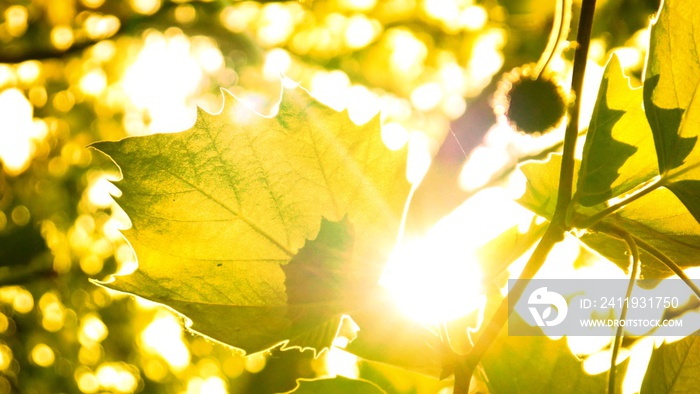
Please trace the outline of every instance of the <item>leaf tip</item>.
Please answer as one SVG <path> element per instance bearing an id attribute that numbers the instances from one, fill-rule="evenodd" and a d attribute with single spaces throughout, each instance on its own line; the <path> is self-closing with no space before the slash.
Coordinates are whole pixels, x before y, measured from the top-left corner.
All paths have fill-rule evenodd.
<path id="1" fill-rule="evenodd" d="M 107 287 L 106 285 L 110 283 L 115 281 L 115 279 L 113 275 L 109 275 L 106 280 L 100 280 L 92 278 L 89 278 L 88 281 L 93 284 L 102 287 Z"/>
<path id="2" fill-rule="evenodd" d="M 619 57 L 616 53 L 613 53 L 606 67 L 604 74 L 604 78 L 607 79 L 619 80 L 622 79 L 627 83 L 626 88 L 630 90 L 634 90 L 641 89 L 641 87 L 633 87 L 631 78 L 626 74 L 623 68 L 622 63 Z"/>
<path id="3" fill-rule="evenodd" d="M 624 74 L 619 56 L 614 51 L 608 63 L 608 66 L 612 73 L 613 72 L 617 72 L 622 73 Z"/>
<path id="4" fill-rule="evenodd" d="M 113 275 L 110 275 L 103 279 L 88 278 L 88 281 L 94 285 L 106 290 L 110 292 L 115 292 L 123 294 L 134 295 L 128 291 L 121 289 L 117 284 L 117 276 Z"/>
<path id="5" fill-rule="evenodd" d="M 111 152 L 113 152 L 116 141 L 97 141 L 87 145 L 87 148 L 100 152 L 106 155 L 111 157 L 110 151 Z"/>

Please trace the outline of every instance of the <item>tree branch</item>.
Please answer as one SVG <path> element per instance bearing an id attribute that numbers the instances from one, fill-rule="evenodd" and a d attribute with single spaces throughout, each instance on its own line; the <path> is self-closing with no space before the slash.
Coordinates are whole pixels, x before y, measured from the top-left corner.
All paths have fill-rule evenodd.
<path id="1" fill-rule="evenodd" d="M 577 140 L 583 82 L 587 63 L 587 58 L 596 0 L 583 0 L 577 35 L 577 42 L 578 46 L 575 53 L 571 90 L 571 94 L 575 95 L 575 101 L 570 110 L 570 119 L 565 134 L 559 181 L 559 187 L 556 208 L 551 222 L 558 223 L 566 229 L 566 216 L 572 197 L 575 162 L 575 152 Z"/>
<path id="2" fill-rule="evenodd" d="M 455 382 L 454 394 L 466 394 L 469 390 L 469 383 L 476 368 L 486 352 L 496 338 L 507 321 L 509 316 L 508 303 L 508 298 L 505 298 L 500 304 L 495 314 L 476 341 L 470 352 L 459 360 L 460 364 L 456 370 L 462 368 L 467 372 L 461 377 L 466 381 L 459 381 L 460 376 L 455 375 L 456 384 Z M 554 245 L 562 240 L 564 231 L 558 227 L 550 224 L 543 237 L 538 244 L 512 289 L 508 292 L 508 297 L 519 299 L 526 288 L 527 284 L 526 279 L 532 278 L 540 269 Z"/>

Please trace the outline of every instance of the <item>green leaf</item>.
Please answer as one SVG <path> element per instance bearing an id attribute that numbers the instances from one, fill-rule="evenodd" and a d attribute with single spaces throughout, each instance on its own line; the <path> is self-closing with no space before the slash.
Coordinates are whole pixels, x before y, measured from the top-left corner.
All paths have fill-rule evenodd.
<path id="1" fill-rule="evenodd" d="M 692 267 L 700 265 L 697 257 L 700 253 L 700 226 L 683 204 L 674 194 L 663 188 L 660 188 L 630 204 L 616 214 L 607 217 L 604 222 L 611 223 L 623 228 L 631 234 L 643 240 L 662 252 L 682 268 Z M 622 241 L 601 233 L 589 233 L 580 238 L 588 245 L 626 270 L 629 265 L 629 258 L 626 254 L 626 246 Z M 641 268 L 642 277 L 649 279 L 668 277 L 672 273 L 655 257 L 643 251 L 640 258 L 642 263 Z"/>
<path id="2" fill-rule="evenodd" d="M 520 169 L 526 177 L 527 181 L 526 191 L 518 201 L 522 205 L 538 215 L 549 219 L 553 216 L 556 206 L 557 193 L 556 192 L 558 183 L 562 157 L 561 153 L 555 153 L 550 155 L 544 161 L 529 161 L 520 166 Z M 577 174 L 580 166 L 580 162 L 576 161 L 574 174 Z"/>
<path id="3" fill-rule="evenodd" d="M 388 151 L 382 144 L 378 117 L 363 126 L 354 126 L 345 112 L 339 113 L 313 100 L 304 89 L 285 90 L 276 117 L 262 117 L 228 96 L 220 113 L 213 115 L 200 110 L 194 127 L 181 133 L 144 136 L 93 145 L 110 156 L 119 166 L 124 178 L 117 185 L 123 194 L 116 200 L 132 220 L 132 228 L 124 232 L 137 254 L 139 270 L 104 285 L 165 304 L 192 320 L 192 330 L 252 353 L 290 340 L 288 346 L 310 347 L 319 351 L 328 346 L 336 333 L 342 314 L 366 302 L 380 275 L 383 263 L 392 247 L 409 187 L 405 179 L 406 151 Z"/>
<path id="4" fill-rule="evenodd" d="M 607 374 L 589 375 L 584 372 L 582 362 L 570 352 L 565 338 L 554 340 L 544 336 L 530 337 L 509 335 L 505 327 L 494 342 L 482 361 L 487 383 L 491 393 L 496 394 L 506 393 L 510 394 L 525 393 L 604 393 L 607 386 Z M 510 324 L 525 324 L 517 314 L 512 314 Z M 617 369 L 621 370 L 627 366 L 620 364 Z M 618 387 L 621 387 L 622 379 L 619 379 Z"/>
<path id="5" fill-rule="evenodd" d="M 163 283 L 162 278 L 154 277 L 152 271 L 141 269 L 126 277 L 118 277 L 115 283 L 100 283 L 112 289 L 139 295 L 146 294 L 148 299 L 167 305 L 189 318 L 193 324 L 190 328 L 199 333 L 249 352 L 255 352 L 273 347 L 285 341 L 283 348 L 309 348 L 319 352 L 331 346 L 339 329 L 343 314 L 349 309 L 356 308 L 364 299 L 357 296 L 371 291 L 372 286 L 352 283 L 349 275 L 345 277 L 342 265 L 347 263 L 347 243 L 351 242 L 347 222 L 335 223 L 324 220 L 317 238 L 308 242 L 288 264 L 280 266 L 256 262 L 258 266 L 233 262 L 220 262 L 207 273 L 197 277 L 182 278 L 176 283 Z M 140 249 L 136 249 L 139 257 L 151 257 Z M 231 270 L 223 269 L 227 263 L 236 266 Z M 219 271 L 226 276 L 215 279 Z M 219 299 L 214 299 L 217 291 L 222 293 Z M 314 276 L 304 278 L 307 273 Z M 173 260 L 174 265 L 182 262 Z"/>
<path id="6" fill-rule="evenodd" d="M 351 313 L 352 318 L 360 327 L 356 338 L 348 345 L 346 350 L 366 360 L 397 366 L 412 371 L 439 378 L 446 366 L 441 340 L 437 334 L 422 324 L 418 323 L 402 314 L 389 294 L 380 291 L 374 298 L 373 304 L 364 310 Z"/>
<path id="7" fill-rule="evenodd" d="M 667 0 L 663 4 L 659 14 L 652 26 L 649 59 L 645 73 L 646 77 L 644 84 L 644 102 L 647 116 L 653 132 L 660 172 L 665 185 L 678 196 L 692 213 L 696 220 L 700 222 L 700 204 L 694 195 L 700 194 L 700 146 L 697 142 L 700 135 L 700 94 L 697 86 L 700 81 L 700 6 L 697 2 Z"/>
<path id="8" fill-rule="evenodd" d="M 439 380 L 438 378 L 418 373 L 391 365 L 363 360 L 359 365 L 360 376 L 364 379 L 370 380 L 388 393 L 412 393 L 417 394 L 424 393 L 428 394 L 435 393 L 439 393 L 449 389 L 454 385 L 454 381 L 450 379 Z"/>
<path id="9" fill-rule="evenodd" d="M 288 335 L 289 341 L 284 347 L 293 347 L 319 349 L 329 348 L 337 335 L 339 324 L 338 316 L 363 304 L 356 301 L 365 299 L 365 293 L 372 289 L 362 282 L 353 283 L 354 276 L 344 267 L 351 261 L 354 236 L 346 219 L 339 223 L 329 222 L 324 220 L 317 238 L 309 243 L 287 264 L 282 266 L 285 277 L 285 285 L 287 292 L 287 317 L 292 321 L 292 330 Z M 325 322 L 319 327 L 319 322 Z"/>
<path id="10" fill-rule="evenodd" d="M 525 233 L 521 232 L 520 226 L 514 226 L 508 229 L 495 238 L 480 247 L 475 251 L 474 255 L 481 264 L 484 276 L 486 282 L 497 282 L 497 278 L 518 258 L 533 246 L 542 236 L 546 228 L 544 223 L 540 224 L 532 223 L 530 229 Z M 503 283 L 498 283 L 497 286 L 501 287 L 506 285 L 506 279 L 502 278 Z"/>
<path id="11" fill-rule="evenodd" d="M 699 56 L 700 30 L 700 4 L 693 1 L 665 0 L 651 29 L 651 38 L 644 85 L 644 99 L 646 114 L 652 129 L 657 150 L 660 172 L 664 173 L 679 166 L 690 152 L 695 144 L 696 138 L 679 134 L 683 115 L 690 105 L 700 80 L 700 60 Z"/>
<path id="12" fill-rule="evenodd" d="M 697 372 L 700 368 L 700 331 L 673 343 L 663 345 L 653 351 L 641 388 L 641 394 L 652 393 L 656 394 L 681 393 L 691 393 L 696 392 L 700 386 L 700 376 Z"/>
<path id="13" fill-rule="evenodd" d="M 642 89 L 632 89 L 623 72 L 618 58 L 614 55 L 607 65 L 585 141 L 581 166 L 574 201 L 588 207 L 594 206 L 605 202 L 611 198 L 621 195 L 650 180 L 658 174 L 652 133 L 644 114 Z"/>
<path id="14" fill-rule="evenodd" d="M 659 15 L 652 28 L 650 51 L 642 97 L 639 90 L 630 88 L 615 57 L 609 62 L 601 87 L 584 148 L 583 160 L 574 201 L 586 207 L 599 206 L 611 197 L 619 196 L 653 180 L 659 172 L 661 176 L 651 187 L 651 193 L 603 220 L 619 226 L 658 249 L 682 267 L 697 266 L 696 258 L 700 245 L 700 145 L 696 144 L 700 131 L 700 100 L 697 87 L 700 79 L 700 64 L 695 37 L 700 38 L 695 32 L 700 28 L 699 7 L 693 2 L 665 1 Z M 624 243 L 605 234 L 593 233 L 582 236 L 584 242 L 626 270 L 629 263 Z M 671 273 L 655 257 L 642 253 L 642 276 L 649 278 L 665 277 Z M 549 180 L 547 185 L 538 185 L 539 202 L 556 194 L 554 183 Z M 643 99 L 648 126 L 640 114 L 640 99 Z M 650 134 L 653 138 L 654 146 L 649 143 Z"/>
<path id="15" fill-rule="evenodd" d="M 681 180 L 665 186 L 674 193 L 683 204 L 687 207 L 694 217 L 696 221 L 700 223 L 700 180 Z"/>
<path id="16" fill-rule="evenodd" d="M 611 223 L 623 228 L 630 233 L 652 245 L 682 267 L 700 266 L 697 256 L 700 252 L 700 225 L 679 199 L 665 188 L 658 188 L 652 192 L 604 219 L 603 222 Z M 550 201 L 557 196 L 558 175 L 561 159 L 560 155 L 554 154 L 546 162 L 528 162 L 521 168 L 528 178 L 527 190 L 519 202 L 539 215 L 551 220 L 555 207 Z M 626 245 L 616 238 L 603 233 L 590 232 L 583 235 L 580 240 L 625 270 L 629 267 L 629 258 L 626 254 Z M 656 258 L 642 251 L 642 276 L 646 278 L 661 278 L 669 276 L 671 272 Z M 688 198 L 696 198 L 693 194 Z"/>
<path id="17" fill-rule="evenodd" d="M 696 143 L 700 134 L 700 94 L 696 94 L 695 99 L 691 102 L 690 107 L 686 112 L 681 124 L 681 128 L 677 139 L 669 143 L 671 146 L 675 142 L 674 148 L 676 152 L 682 152 L 684 157 L 676 156 L 677 165 L 676 163 L 673 168 L 668 168 L 663 175 L 662 180 L 665 186 L 673 192 L 682 201 L 698 222 L 700 222 L 700 201 L 697 196 L 700 195 L 700 144 Z M 687 149 L 688 153 L 684 153 Z"/>
<path id="18" fill-rule="evenodd" d="M 386 394 L 383 390 L 375 384 L 365 380 L 355 379 L 350 379 L 342 376 L 338 376 L 334 378 L 314 379 L 297 379 L 297 388 L 287 393 L 304 394 L 327 394 L 331 393 L 336 394 Z"/>

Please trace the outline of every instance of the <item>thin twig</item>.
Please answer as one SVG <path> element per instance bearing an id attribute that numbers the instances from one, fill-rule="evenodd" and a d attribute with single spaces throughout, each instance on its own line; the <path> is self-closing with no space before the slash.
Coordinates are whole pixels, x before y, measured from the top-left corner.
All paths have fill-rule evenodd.
<path id="1" fill-rule="evenodd" d="M 638 276 L 640 263 L 639 252 L 635 239 L 626 231 L 618 227 L 611 230 L 619 238 L 623 240 L 627 245 L 628 252 L 630 257 L 630 276 L 625 299 L 630 299 L 634 285 Z M 623 325 L 618 325 L 613 343 L 610 366 L 608 381 L 608 394 L 615 394 L 616 370 L 617 359 L 623 338 Z M 628 310 L 626 302 L 623 302 L 619 320 L 624 321 Z"/>
<path id="2" fill-rule="evenodd" d="M 553 19 L 552 28 L 546 47 L 536 65 L 535 70 L 535 76 L 538 78 L 546 69 L 551 61 L 557 54 L 560 50 L 561 44 L 567 35 L 568 35 L 571 18 L 571 0 L 560 0 L 556 2 L 555 10 L 555 14 Z"/>
<path id="3" fill-rule="evenodd" d="M 678 276 L 696 295 L 700 300 L 700 289 L 674 261 L 653 246 L 642 240 L 636 237 L 634 237 L 637 244 L 645 251 L 655 257 Z"/>
<path id="4" fill-rule="evenodd" d="M 635 243 L 643 250 L 656 258 L 679 277 L 696 295 L 700 301 L 700 289 L 674 261 L 652 245 L 633 235 L 632 237 Z M 592 230 L 614 235 L 624 230 L 620 227 L 611 223 L 601 222 L 594 226 Z"/>
<path id="5" fill-rule="evenodd" d="M 654 181 L 645 186 L 637 192 L 629 196 L 625 199 L 598 212 L 592 216 L 585 219 L 583 222 L 574 224 L 579 228 L 589 228 L 593 226 L 609 215 L 612 214 L 660 187 L 665 185 L 665 183 L 661 181 Z"/>

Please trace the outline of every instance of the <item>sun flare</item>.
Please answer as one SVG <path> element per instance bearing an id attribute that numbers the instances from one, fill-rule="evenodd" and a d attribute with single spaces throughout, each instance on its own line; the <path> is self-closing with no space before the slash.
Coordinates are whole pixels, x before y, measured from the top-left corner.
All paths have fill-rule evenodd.
<path id="1" fill-rule="evenodd" d="M 505 189 L 493 188 L 481 191 L 438 222 L 422 236 L 407 235 L 395 251 L 387 265 L 380 283 L 391 292 L 402 312 L 419 322 L 433 324 L 453 320 L 484 308 L 486 301 L 483 286 L 485 280 L 480 262 L 473 254 L 478 248 L 510 227 L 523 223 L 529 223 L 533 216 L 513 202 Z"/>

